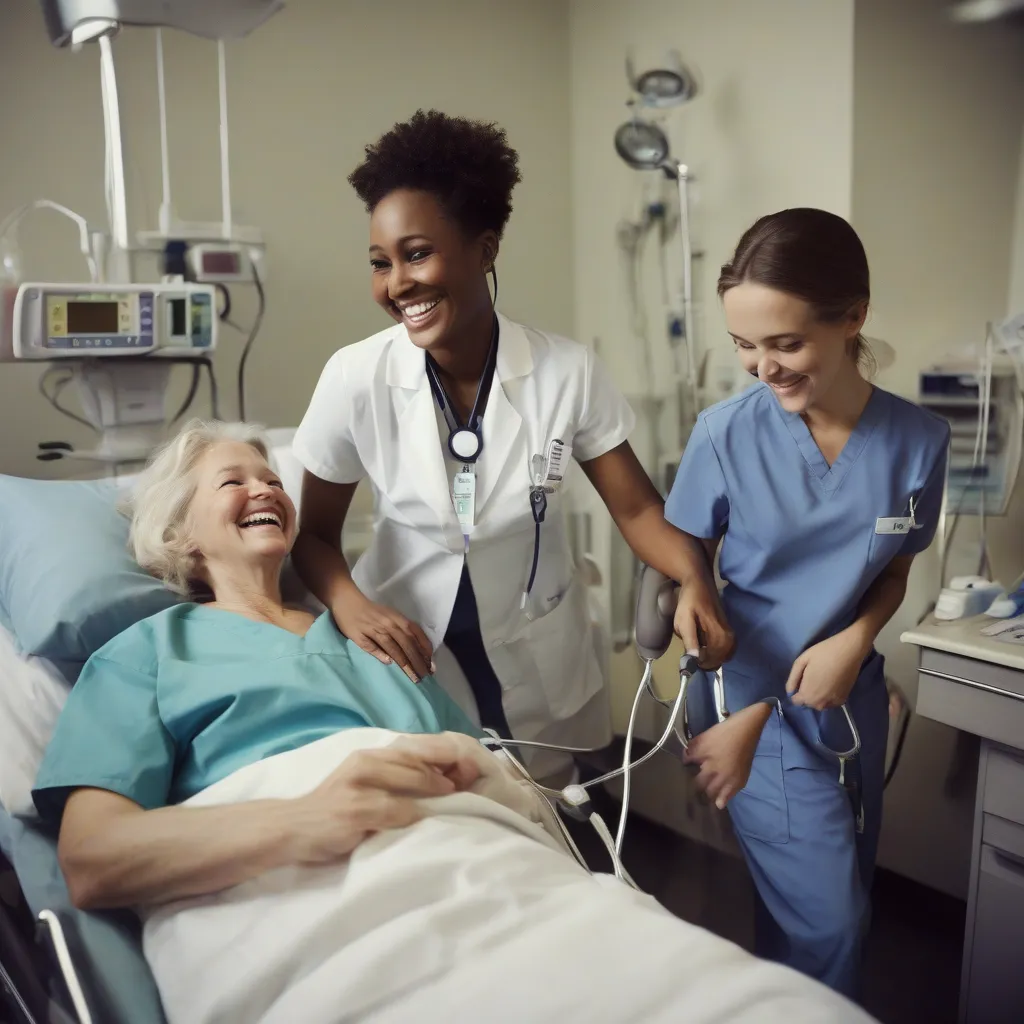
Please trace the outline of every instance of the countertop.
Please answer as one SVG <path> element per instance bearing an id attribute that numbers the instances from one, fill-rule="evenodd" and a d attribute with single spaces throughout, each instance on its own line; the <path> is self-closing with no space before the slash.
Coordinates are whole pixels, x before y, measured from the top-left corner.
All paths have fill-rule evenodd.
<path id="1" fill-rule="evenodd" d="M 981 634 L 982 627 L 1001 621 L 984 615 L 951 621 L 941 621 L 929 616 L 917 626 L 904 632 L 900 638 L 902 642 L 925 648 L 941 651 L 1024 671 L 1024 645 L 1002 641 Z"/>

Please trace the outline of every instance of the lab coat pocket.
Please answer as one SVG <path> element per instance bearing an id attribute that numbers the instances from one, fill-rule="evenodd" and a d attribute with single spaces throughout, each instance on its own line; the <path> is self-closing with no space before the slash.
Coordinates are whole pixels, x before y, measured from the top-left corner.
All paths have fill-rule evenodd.
<path id="1" fill-rule="evenodd" d="M 728 805 L 734 829 L 740 836 L 775 844 L 787 844 L 790 837 L 789 809 L 785 786 L 785 774 L 782 761 L 780 729 L 777 715 L 773 714 L 767 723 L 753 761 L 749 778 L 745 788 L 731 799 Z"/>
<path id="2" fill-rule="evenodd" d="M 507 647 L 510 654 L 514 649 L 524 683 L 531 680 L 537 688 L 549 720 L 562 720 L 570 717 L 601 689 L 603 680 L 597 660 L 587 606 L 586 588 L 581 579 L 575 577 L 556 606 L 546 614 L 525 624 Z M 519 702 L 514 694 L 506 693 L 506 709 L 511 723 L 514 705 Z"/>

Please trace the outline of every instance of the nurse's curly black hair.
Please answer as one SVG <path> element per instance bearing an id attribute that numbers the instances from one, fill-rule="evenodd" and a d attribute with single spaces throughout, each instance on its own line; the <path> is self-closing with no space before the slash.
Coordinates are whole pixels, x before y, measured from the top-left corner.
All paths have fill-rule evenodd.
<path id="1" fill-rule="evenodd" d="M 492 229 L 501 238 L 512 209 L 511 193 L 521 178 L 517 152 L 507 144 L 505 131 L 495 124 L 450 116 L 435 110 L 418 110 L 409 121 L 397 124 L 374 143 L 365 147 L 365 159 L 347 179 L 371 214 L 380 201 L 396 189 L 409 189 L 427 192 L 435 196 L 448 214 L 470 235 Z"/>

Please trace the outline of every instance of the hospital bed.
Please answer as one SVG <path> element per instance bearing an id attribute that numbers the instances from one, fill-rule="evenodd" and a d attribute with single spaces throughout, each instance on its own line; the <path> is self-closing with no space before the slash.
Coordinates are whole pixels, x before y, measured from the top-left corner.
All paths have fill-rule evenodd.
<path id="1" fill-rule="evenodd" d="M 80 912 L 71 904 L 57 860 L 55 841 L 40 828 L 16 818 L 0 808 L 0 1006 L 11 1015 L 0 1020 L 23 1024 L 166 1024 L 159 996 L 139 943 L 139 924 L 132 914 Z"/>
<path id="2" fill-rule="evenodd" d="M 141 945 L 142 928 L 133 913 L 81 912 L 71 904 L 56 855 L 55 839 L 32 817 L 31 788 L 40 758 L 69 687 L 67 665 L 58 659 L 18 649 L 13 637 L 50 649 L 92 636 L 88 647 L 95 650 L 97 621 L 109 632 L 111 608 L 105 606 L 87 622 L 79 621 L 81 605 L 100 600 L 108 605 L 117 587 L 130 588 L 121 614 L 136 618 L 158 611 L 159 588 L 126 559 L 123 537 L 111 525 L 112 496 L 97 484 L 16 480 L 0 476 L 0 1023 L 5 1024 L 167 1024 L 167 1013 Z M 677 1020 L 684 1011 L 695 1024 L 711 1020 L 808 1021 L 859 1024 L 867 1019 L 794 974 L 761 963 L 709 933 L 673 919 L 631 889 L 624 916 L 616 916 L 623 883 L 606 876 L 607 885 L 594 885 L 584 872 L 585 886 L 554 919 L 529 919 L 496 949 L 477 957 L 473 971 L 435 985 L 423 978 L 410 988 L 394 1021 L 418 1020 L 445 995 L 464 999 L 466 987 L 485 987 L 478 999 L 492 998 L 496 987 L 513 984 L 494 1019 L 515 1019 L 511 1002 L 527 1000 L 517 1019 L 530 1019 L 529 988 L 549 992 L 563 984 L 585 990 L 591 1005 L 607 1009 L 618 995 L 609 983 L 621 966 L 620 944 L 637 949 L 649 940 L 650 950 L 636 963 L 637 985 L 644 987 L 646 1010 L 639 1018 L 626 1011 L 593 1020 Z M 35 606 L 4 607 L 21 559 L 22 576 L 34 581 L 25 593 Z M 723 1012 L 723 1004 L 749 1007 L 764 999 L 774 1002 L 768 1016 Z M 99 562 L 90 562 L 80 539 L 83 534 L 109 545 Z M 535 941 L 554 941 L 559 928 L 566 939 L 546 956 L 536 953 Z M 434 874 L 442 879 L 465 863 L 461 852 Z M 581 976 L 545 980 L 543 972 L 557 966 Z M 466 938 L 454 926 L 437 941 L 457 945 Z M 680 976 L 679 950 L 699 968 Z M 563 963 L 564 948 L 579 953 Z M 553 1017 L 544 1020 L 572 1020 L 571 1013 Z M 77 524 L 73 535 L 64 528 L 68 521 Z M 53 630 L 50 616 L 67 629 Z"/>

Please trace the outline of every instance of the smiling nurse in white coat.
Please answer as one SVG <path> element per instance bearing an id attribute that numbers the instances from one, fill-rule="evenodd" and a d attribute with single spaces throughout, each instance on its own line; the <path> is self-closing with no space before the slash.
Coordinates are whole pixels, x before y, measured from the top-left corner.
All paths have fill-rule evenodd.
<path id="1" fill-rule="evenodd" d="M 415 680 L 434 673 L 435 652 L 443 643 L 467 679 L 481 724 L 509 737 L 578 746 L 601 745 L 610 739 L 609 701 L 592 639 L 583 582 L 575 572 L 562 510 L 562 484 L 570 458 L 579 462 L 637 557 L 684 584 L 675 626 L 689 647 L 703 646 L 703 663 L 715 667 L 733 648 L 703 548 L 665 520 L 661 498 L 628 445 L 634 413 L 591 351 L 571 340 L 515 323 L 495 310 L 487 275 L 493 275 L 519 172 L 517 155 L 497 126 L 422 110 L 371 145 L 349 180 L 370 214 L 369 260 L 374 300 L 396 321 L 389 329 L 335 352 L 325 367 L 292 446 L 306 470 L 295 562 L 307 585 L 331 609 L 341 632 L 383 661 L 394 660 Z M 355 489 L 364 478 L 374 490 L 375 524 L 372 544 L 350 572 L 337 542 Z M 568 758 L 532 755 L 534 773 L 552 777 L 572 770 Z"/>

